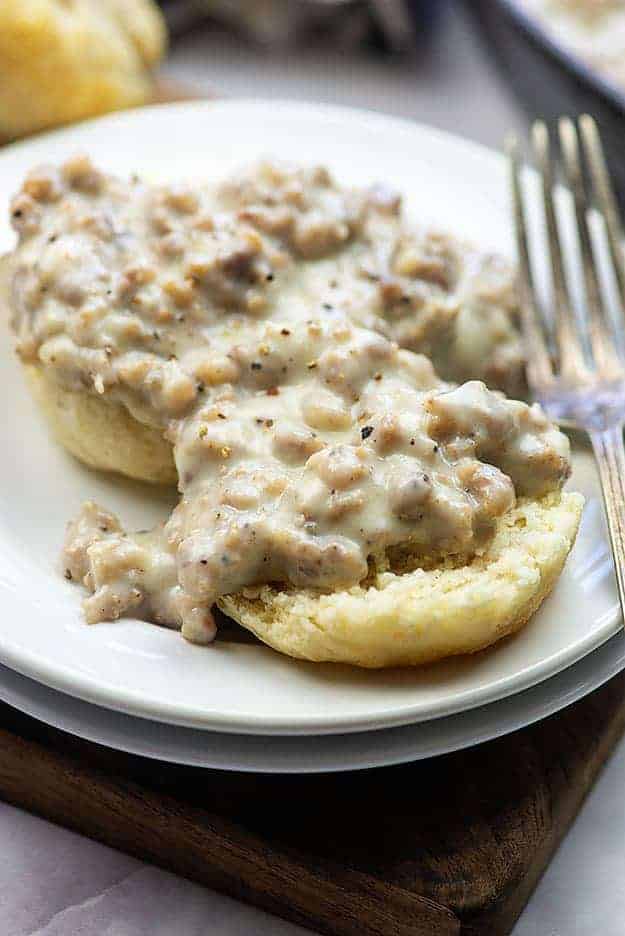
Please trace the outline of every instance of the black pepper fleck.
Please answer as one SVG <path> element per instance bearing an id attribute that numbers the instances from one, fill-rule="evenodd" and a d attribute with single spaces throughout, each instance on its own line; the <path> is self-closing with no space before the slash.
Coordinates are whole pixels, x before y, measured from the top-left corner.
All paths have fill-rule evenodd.
<path id="1" fill-rule="evenodd" d="M 374 431 L 374 426 L 365 426 L 361 428 L 361 437 L 363 441 L 367 439 Z"/>
<path id="2" fill-rule="evenodd" d="M 72 574 L 69 568 L 66 568 L 64 572 L 64 577 L 68 580 L 72 580 Z"/>
<path id="3" fill-rule="evenodd" d="M 260 370 L 262 369 L 262 365 L 260 362 L 254 361 L 250 365 L 252 370 Z"/>

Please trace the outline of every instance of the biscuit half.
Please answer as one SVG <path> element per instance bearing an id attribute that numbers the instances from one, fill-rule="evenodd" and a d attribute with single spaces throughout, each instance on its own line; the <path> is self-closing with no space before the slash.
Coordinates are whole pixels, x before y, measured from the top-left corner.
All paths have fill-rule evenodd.
<path id="1" fill-rule="evenodd" d="M 256 596 L 234 595 L 221 598 L 218 603 L 221 610 L 258 636 L 263 642 L 286 655 L 312 661 L 332 661 L 373 668 L 422 664 L 455 655 L 477 652 L 518 631 L 529 620 L 552 589 L 573 546 L 581 518 L 584 498 L 578 493 L 557 492 L 538 500 L 520 499 L 516 507 L 499 519 L 496 534 L 483 554 L 461 564 L 451 558 L 410 569 L 410 557 L 403 556 L 401 566 L 393 571 L 384 560 L 366 584 L 330 594 L 268 586 L 257 589 Z"/>
<path id="2" fill-rule="evenodd" d="M 120 108 L 142 105 L 152 97 L 153 82 L 150 71 L 163 55 L 166 45 L 166 31 L 163 18 L 156 4 L 149 0 L 76 0 L 61 3 L 56 0 L 4 0 L 0 4 L 0 139 L 11 139 L 49 127 L 64 124 Z"/>
<path id="3" fill-rule="evenodd" d="M 158 429 L 144 424 L 135 419 L 122 403 L 86 392 L 66 389 L 47 374 L 43 365 L 36 363 L 23 366 L 28 385 L 56 439 L 74 456 L 92 468 L 121 474 L 137 480 L 172 485 L 178 483 L 171 445 Z"/>
<path id="4" fill-rule="evenodd" d="M 539 500 L 523 499 L 497 522 L 496 532 L 484 553 L 467 561 L 449 557 L 425 562 L 405 548 L 376 562 L 366 583 L 330 594 L 268 585 L 219 599 L 219 608 L 274 649 L 293 657 L 317 662 L 330 661 L 372 668 L 423 664 L 451 656 L 476 652 L 519 630 L 529 620 L 552 589 L 574 544 L 583 508 L 582 495 L 557 491 Z M 85 392 L 65 389 L 55 382 L 39 363 L 24 366 L 30 388 L 58 441 L 81 461 L 97 469 L 116 472 L 141 480 L 174 485 L 177 477 L 171 446 L 158 430 L 137 421 L 123 404 Z"/>

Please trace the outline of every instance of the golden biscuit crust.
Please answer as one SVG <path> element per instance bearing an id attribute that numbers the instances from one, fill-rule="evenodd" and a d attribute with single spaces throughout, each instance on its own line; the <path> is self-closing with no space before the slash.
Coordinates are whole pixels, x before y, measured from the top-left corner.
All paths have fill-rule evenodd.
<path id="1" fill-rule="evenodd" d="M 70 3 L 62 3 L 57 0 L 5 0 L 0 5 L 0 139 L 10 139 L 45 128 L 78 120 L 119 108 L 141 105 L 149 99 L 153 87 L 149 71 L 163 55 L 166 44 L 166 32 L 163 19 L 152 0 L 74 0 Z"/>

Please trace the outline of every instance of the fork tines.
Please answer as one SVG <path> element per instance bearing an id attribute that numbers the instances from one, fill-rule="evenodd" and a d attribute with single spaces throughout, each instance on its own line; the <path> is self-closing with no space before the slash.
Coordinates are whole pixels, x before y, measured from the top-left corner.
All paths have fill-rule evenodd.
<path id="1" fill-rule="evenodd" d="M 609 249 L 605 254 L 610 258 L 622 310 L 625 306 L 625 262 L 622 250 L 623 232 L 596 124 L 589 115 L 580 116 L 577 127 L 571 119 L 563 116 L 558 123 L 560 161 L 572 199 L 583 272 L 589 357 L 585 356 L 582 338 L 575 314 L 563 259 L 563 240 L 554 197 L 556 175 L 547 126 L 539 120 L 532 127 L 532 143 L 540 178 L 551 273 L 554 315 L 552 321 L 545 316 L 535 288 L 529 249 L 518 141 L 513 138 L 508 141 L 518 254 L 523 326 L 528 351 L 528 380 L 535 390 L 549 387 L 558 371 L 560 379 L 574 384 L 587 381 L 595 375 L 602 380 L 623 379 L 624 369 L 616 349 L 616 334 L 603 296 L 589 223 L 589 210 L 591 203 L 601 216 Z M 582 162 L 583 153 L 590 185 L 587 184 Z"/>

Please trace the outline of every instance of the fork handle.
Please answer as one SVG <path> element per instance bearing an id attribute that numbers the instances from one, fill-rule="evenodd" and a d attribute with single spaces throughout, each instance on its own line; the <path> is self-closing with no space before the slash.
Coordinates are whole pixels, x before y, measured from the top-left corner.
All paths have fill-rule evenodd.
<path id="1" fill-rule="evenodd" d="M 625 448 L 623 438 L 623 425 L 619 424 L 591 432 L 590 437 L 598 467 L 609 533 L 613 554 L 617 585 L 622 612 L 625 618 Z"/>

